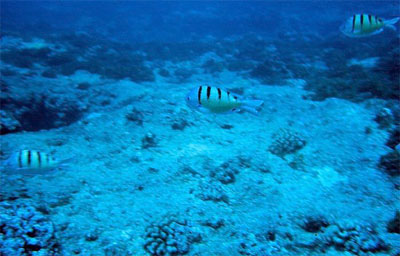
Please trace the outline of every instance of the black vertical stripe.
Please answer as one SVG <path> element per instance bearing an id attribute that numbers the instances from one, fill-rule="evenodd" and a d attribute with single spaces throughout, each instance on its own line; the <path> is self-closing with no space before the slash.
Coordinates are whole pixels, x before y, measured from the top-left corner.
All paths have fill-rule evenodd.
<path id="1" fill-rule="evenodd" d="M 28 150 L 27 163 L 28 166 L 32 165 L 31 164 L 31 152 L 32 151 Z"/>
<path id="2" fill-rule="evenodd" d="M 363 26 L 363 19 L 364 15 L 362 13 L 360 17 L 361 29 Z"/>
<path id="3" fill-rule="evenodd" d="M 38 165 L 39 169 L 41 166 L 41 156 L 39 151 L 37 151 Z"/>
<path id="4" fill-rule="evenodd" d="M 230 92 L 228 91 L 227 93 L 228 101 L 230 101 Z"/>
<path id="5" fill-rule="evenodd" d="M 217 88 L 218 94 L 218 99 L 221 99 L 221 89 L 219 88 Z"/>
<path id="6" fill-rule="evenodd" d="M 353 15 L 352 29 L 352 32 L 354 32 L 355 26 L 356 15 Z"/>
<path id="7" fill-rule="evenodd" d="M 371 23 L 372 25 L 372 17 L 369 13 L 368 17 L 370 25 Z"/>
<path id="8" fill-rule="evenodd" d="M 202 86 L 200 86 L 198 90 L 198 102 L 200 106 L 201 104 L 201 98 Z"/>
<path id="9" fill-rule="evenodd" d="M 22 151 L 20 151 L 18 155 L 18 164 L 19 168 L 22 168 Z"/>
<path id="10" fill-rule="evenodd" d="M 207 100 L 210 98 L 211 88 L 210 86 L 207 86 Z"/>

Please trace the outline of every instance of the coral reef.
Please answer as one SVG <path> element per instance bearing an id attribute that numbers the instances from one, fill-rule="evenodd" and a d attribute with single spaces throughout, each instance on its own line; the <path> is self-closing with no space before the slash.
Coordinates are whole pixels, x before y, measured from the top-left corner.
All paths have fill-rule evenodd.
<path id="1" fill-rule="evenodd" d="M 0 150 L 0 160 L 4 160 L 10 152 L 22 146 L 47 149 L 62 158 L 71 158 L 66 170 L 40 176 L 22 176 L 0 173 L 0 255 L 70 256 L 75 255 L 249 255 L 253 256 L 322 255 L 398 255 L 400 213 L 395 199 L 400 189 L 400 107 L 398 99 L 400 91 L 399 39 L 395 32 L 386 30 L 382 34 L 358 40 L 337 35 L 338 22 L 350 8 L 339 9 L 337 3 L 317 3 L 329 8 L 314 15 L 291 8 L 294 3 L 251 3 L 248 8 L 260 14 L 247 13 L 241 8 L 245 3 L 201 3 L 126 3 L 130 9 L 120 3 L 67 3 L 60 6 L 44 2 L 39 17 L 33 10 L 42 3 L 4 1 L 2 11 L 0 101 L 0 133 L 3 139 Z M 193 112 L 185 104 L 184 95 L 191 87 L 209 83 L 250 98 L 262 99 L 269 104 L 257 115 L 217 115 Z M 184 219 L 169 215 L 160 221 L 146 223 L 149 216 L 164 214 L 174 207 Z M 390 14 L 393 7 L 392 3 L 378 8 L 379 12 Z M 375 3 L 356 3 L 359 8 L 375 9 Z M 351 222 L 339 222 L 335 217 L 348 218 Z M 147 4 L 156 15 L 147 15 Z M 373 220 L 371 225 L 356 221 Z M 17 14 L 11 21 L 9 13 Z M 55 16 L 54 24 L 47 20 Z M 307 215 L 314 211 L 323 214 Z"/>
<path id="2" fill-rule="evenodd" d="M 77 100 L 68 99 L 67 97 L 59 97 L 43 95 L 32 96 L 25 101 L 15 102 L 12 104 L 4 106 L 6 110 L 14 110 L 13 116 L 21 123 L 21 130 L 30 131 L 35 131 L 43 129 L 49 129 L 67 125 L 79 120 L 85 110 L 85 106 Z"/>
<path id="3" fill-rule="evenodd" d="M 202 222 L 202 225 L 210 227 L 214 229 L 218 229 L 225 225 L 225 223 L 224 219 L 215 217 L 213 217 L 211 218 L 206 220 Z"/>
<path id="4" fill-rule="evenodd" d="M 156 147 L 157 145 L 156 135 L 155 135 L 152 133 L 148 132 L 142 139 L 141 141 L 142 143 L 142 148 L 145 149 L 153 147 Z"/>
<path id="5" fill-rule="evenodd" d="M 168 216 L 160 222 L 152 224 L 146 228 L 146 231 L 144 248 L 150 255 L 157 256 L 164 256 L 182 255 L 187 254 L 190 250 L 192 244 L 201 241 L 201 235 L 193 225 L 188 221 L 184 219 L 177 218 L 176 216 Z"/>
<path id="6" fill-rule="evenodd" d="M 39 96 L 31 97 L 29 102 L 23 103 L 21 102 L 22 107 L 17 119 L 21 122 L 22 130 L 33 131 L 44 129 L 49 129 L 67 125 L 79 120 L 83 113 L 85 108 L 79 101 L 69 99 L 65 97 L 49 97 L 45 95 L 41 95 Z"/>
<path id="7" fill-rule="evenodd" d="M 390 137 L 388 139 L 386 143 L 386 145 L 393 149 L 399 144 L 400 144 L 400 126 L 397 126 L 391 130 L 390 133 Z"/>
<path id="8" fill-rule="evenodd" d="M 185 129 L 185 127 L 189 125 L 189 122 L 184 119 L 178 119 L 174 120 L 171 126 L 172 129 L 175 130 L 179 130 L 181 131 Z"/>
<path id="9" fill-rule="evenodd" d="M 287 255 L 296 254 L 300 251 L 305 252 L 306 249 L 308 253 L 324 253 L 330 249 L 347 252 L 354 255 L 371 255 L 369 253 L 386 252 L 390 249 L 390 245 L 385 242 L 371 225 L 345 221 L 329 225 L 323 217 L 308 217 L 301 227 L 311 234 L 297 234 L 300 236 L 295 236 L 288 230 L 283 229 L 279 231 L 272 229 L 265 233 L 255 234 L 247 232 L 242 232 L 240 236 L 240 242 L 238 248 L 238 252 L 243 255 L 255 256 L 262 255 Z"/>
<path id="10" fill-rule="evenodd" d="M 37 210 L 27 202 L 18 202 L 14 201 L 12 204 L 5 202 L 0 202 L 0 255 L 11 255 L 15 256 L 34 255 L 58 255 L 58 244 L 55 235 L 55 230 L 52 222 L 47 219 L 42 213 Z"/>
<path id="11" fill-rule="evenodd" d="M 235 183 L 235 174 L 239 173 L 239 172 L 234 163 L 226 162 L 225 162 L 215 169 L 210 171 L 210 177 L 216 180 L 217 180 L 223 184 Z"/>
<path id="12" fill-rule="evenodd" d="M 223 71 L 224 67 L 224 63 L 222 62 L 216 62 L 216 61 L 212 59 L 208 59 L 202 66 L 203 68 L 205 73 L 216 74 L 217 74 Z"/>
<path id="13" fill-rule="evenodd" d="M 57 74 L 54 70 L 50 69 L 46 69 L 48 70 L 43 71 L 41 75 L 46 78 L 57 78 Z"/>
<path id="14" fill-rule="evenodd" d="M 0 110 L 0 134 L 5 134 L 19 131 L 21 129 L 21 125 L 19 121 L 14 118 L 9 112 L 9 111 Z"/>
<path id="15" fill-rule="evenodd" d="M 342 222 L 337 224 L 337 227 L 335 227 L 329 231 L 332 235 L 329 240 L 328 245 L 333 245 L 338 250 L 344 250 L 352 253 L 356 255 L 361 255 L 366 252 L 373 252 L 386 251 L 390 248 L 385 242 L 370 225 L 360 225 L 355 223 L 347 222 Z"/>
<path id="16" fill-rule="evenodd" d="M 284 81 L 285 79 L 290 77 L 288 69 L 286 67 L 285 63 L 278 59 L 275 59 L 271 58 L 256 66 L 250 73 L 251 76 L 255 78 L 260 79 L 263 83 L 268 84 L 279 84 L 283 83 L 278 81 Z"/>
<path id="17" fill-rule="evenodd" d="M 390 109 L 386 108 L 382 108 L 377 114 L 374 120 L 379 124 L 379 128 L 381 128 L 382 129 L 391 127 L 391 126 L 394 122 L 394 117 Z"/>
<path id="18" fill-rule="evenodd" d="M 164 77 L 169 77 L 170 76 L 170 72 L 166 69 L 163 68 L 159 70 L 159 74 Z"/>
<path id="19" fill-rule="evenodd" d="M 398 210 L 397 210 L 392 220 L 389 221 L 387 225 L 387 231 L 391 233 L 396 233 L 400 234 L 400 211 Z"/>
<path id="20" fill-rule="evenodd" d="M 321 230 L 321 228 L 323 228 L 329 226 L 329 223 L 324 217 L 320 216 L 308 216 L 300 226 L 306 231 L 309 232 L 317 232 Z"/>
<path id="21" fill-rule="evenodd" d="M 142 112 L 135 108 L 132 108 L 125 116 L 128 121 L 135 123 L 138 125 L 142 126 L 143 125 L 143 121 L 144 115 Z"/>
<path id="22" fill-rule="evenodd" d="M 208 178 L 200 183 L 199 190 L 196 194 L 196 196 L 200 198 L 202 200 L 206 201 L 210 200 L 216 202 L 224 202 L 228 204 L 229 203 L 229 199 L 223 188 L 220 183 Z"/>
<path id="23" fill-rule="evenodd" d="M 2 54 L 2 60 L 6 63 L 11 64 L 17 67 L 22 68 L 32 68 L 33 64 L 36 63 L 40 63 L 48 58 L 48 56 L 51 51 L 52 50 L 48 48 L 32 49 L 25 49 L 13 48 L 7 50 L 3 53 Z"/>
<path id="24" fill-rule="evenodd" d="M 400 155 L 399 151 L 395 150 L 392 150 L 392 151 L 388 153 L 385 155 L 381 156 L 380 161 L 378 166 L 391 176 L 395 176 L 400 175 Z"/>
<path id="25" fill-rule="evenodd" d="M 67 75 L 71 75 L 78 70 L 86 70 L 92 73 L 96 73 L 108 78 L 119 79 L 123 79 L 127 78 L 135 82 L 154 81 L 154 75 L 152 70 L 144 64 L 144 59 L 141 55 L 133 53 L 130 48 L 125 45 L 116 43 L 113 44 L 102 42 L 104 45 L 100 46 L 98 39 L 85 35 L 85 36 L 78 34 L 70 34 L 62 35 L 57 38 L 51 38 L 51 41 L 56 44 L 65 45 L 64 51 L 60 51 L 51 47 L 33 48 L 8 47 L 2 56 L 2 60 L 6 63 L 22 68 L 33 68 L 35 64 L 40 64 L 49 68 L 42 75 L 48 78 L 55 78 L 58 74 Z M 102 47 L 109 47 L 114 50 L 105 51 Z"/>
<path id="26" fill-rule="evenodd" d="M 258 256 L 262 255 L 267 256 L 277 255 L 282 250 L 278 244 L 275 239 L 269 240 L 265 238 L 269 238 L 267 237 L 258 235 L 258 236 L 252 233 L 242 232 L 240 238 L 240 240 L 237 251 L 242 255 L 251 256 Z"/>
<path id="27" fill-rule="evenodd" d="M 288 154 L 294 153 L 302 148 L 306 145 L 306 141 L 301 136 L 301 135 L 291 130 L 287 129 L 280 129 L 280 130 L 272 135 L 273 142 L 271 144 L 268 149 L 270 152 L 278 156 L 283 157 Z"/>
<path id="28" fill-rule="evenodd" d="M 186 82 L 192 75 L 196 73 L 194 70 L 192 70 L 185 68 L 177 68 L 174 72 L 174 76 L 180 84 L 181 83 Z"/>
<path id="29" fill-rule="evenodd" d="M 76 88 L 80 90 L 88 90 L 91 86 L 91 84 L 87 82 L 82 82 L 78 84 Z"/>

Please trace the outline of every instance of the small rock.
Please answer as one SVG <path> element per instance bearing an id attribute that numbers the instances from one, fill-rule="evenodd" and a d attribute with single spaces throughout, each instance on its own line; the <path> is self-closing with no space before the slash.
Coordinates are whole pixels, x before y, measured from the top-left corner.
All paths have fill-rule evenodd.
<path id="1" fill-rule="evenodd" d="M 400 211 L 398 210 L 397 210 L 394 217 L 391 221 L 388 222 L 387 227 L 387 231 L 390 233 L 396 233 L 400 234 Z"/>
<path id="2" fill-rule="evenodd" d="M 85 90 L 89 89 L 91 85 L 87 82 L 81 82 L 83 83 L 79 83 L 77 86 L 77 89 L 81 90 Z"/>
<path id="3" fill-rule="evenodd" d="M 126 119 L 129 121 L 136 123 L 138 125 L 142 126 L 143 124 L 143 120 L 144 116 L 142 112 L 134 108 L 132 108 L 132 110 L 125 115 Z"/>
<path id="4" fill-rule="evenodd" d="M 95 241 L 97 240 L 99 236 L 99 232 L 98 229 L 92 229 L 94 230 L 90 230 L 85 236 L 85 240 L 88 241 Z"/>
<path id="5" fill-rule="evenodd" d="M 394 121 L 394 117 L 392 111 L 388 108 L 382 108 L 378 113 L 375 118 L 374 120 L 379 124 L 379 128 L 383 129 L 386 128 L 390 127 L 393 123 Z"/>
<path id="6" fill-rule="evenodd" d="M 301 225 L 299 226 L 303 227 L 301 228 L 308 232 L 312 232 L 314 233 L 320 231 L 322 227 L 326 227 L 329 226 L 329 222 L 323 217 L 317 216 L 319 217 L 312 216 L 311 217 L 307 217 Z"/>
<path id="7" fill-rule="evenodd" d="M 152 147 L 156 147 L 157 145 L 156 141 L 156 137 L 155 135 L 151 133 L 147 133 L 142 139 L 142 148 L 145 149 Z"/>

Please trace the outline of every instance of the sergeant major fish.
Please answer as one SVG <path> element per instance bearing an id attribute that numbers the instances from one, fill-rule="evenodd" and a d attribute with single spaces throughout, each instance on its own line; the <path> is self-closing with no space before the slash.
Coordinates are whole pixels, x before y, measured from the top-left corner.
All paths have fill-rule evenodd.
<path id="1" fill-rule="evenodd" d="M 27 149 L 12 153 L 10 157 L 2 163 L 2 171 L 12 174 L 21 174 L 25 175 L 44 174 L 48 173 L 62 166 L 67 160 L 60 161 L 55 159 L 54 157 L 47 153 L 42 152 L 35 150 L 25 150 Z"/>
<path id="2" fill-rule="evenodd" d="M 392 28 L 390 29 L 396 30 L 393 24 L 397 23 L 400 18 L 396 18 L 388 20 L 386 20 L 377 16 L 372 15 L 368 14 L 356 14 L 346 20 L 346 21 L 340 28 L 341 32 L 347 36 L 352 37 L 364 37 L 373 35 L 381 33 L 385 27 Z"/>
<path id="3" fill-rule="evenodd" d="M 193 89 L 188 93 L 186 97 L 186 101 L 188 105 L 202 112 L 222 113 L 239 111 L 244 110 L 254 114 L 258 114 L 258 108 L 262 106 L 263 102 L 262 100 L 255 100 L 245 99 L 240 96 L 220 88 L 208 86 L 200 86 Z"/>

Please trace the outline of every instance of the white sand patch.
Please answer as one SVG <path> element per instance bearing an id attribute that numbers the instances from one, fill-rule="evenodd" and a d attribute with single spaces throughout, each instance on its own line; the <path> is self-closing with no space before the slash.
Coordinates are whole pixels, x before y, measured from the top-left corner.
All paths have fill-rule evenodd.
<path id="1" fill-rule="evenodd" d="M 347 65 L 350 66 L 357 65 L 361 66 L 365 68 L 372 68 L 376 67 L 379 60 L 379 58 L 377 57 L 370 57 L 372 58 L 361 59 L 363 60 L 355 59 L 350 59 L 350 60 Z"/>
<path id="2" fill-rule="evenodd" d="M 190 143 L 183 148 L 178 151 L 177 154 L 180 157 L 192 157 L 200 155 L 206 155 L 212 151 L 208 145 L 196 143 Z"/>
<path id="3" fill-rule="evenodd" d="M 324 166 L 324 167 L 315 168 L 313 169 L 316 173 L 317 171 L 317 176 L 319 180 L 324 187 L 330 187 L 339 182 L 347 182 L 347 177 L 344 176 L 340 174 L 334 169 L 333 168 L 328 166 Z"/>
<path id="4" fill-rule="evenodd" d="M 301 89 L 305 88 L 303 87 L 308 83 L 303 79 L 298 79 L 293 78 L 289 79 L 286 79 L 286 83 L 291 86 Z"/>
<path id="5" fill-rule="evenodd" d="M 33 41 L 29 42 L 23 42 L 21 46 L 26 49 L 39 49 L 46 48 L 46 47 L 50 48 L 54 45 L 48 43 L 44 40 L 39 38 L 34 38 Z"/>
<path id="6" fill-rule="evenodd" d="M 73 83 L 78 83 L 87 82 L 93 84 L 103 84 L 106 82 L 101 77 L 99 74 L 94 74 L 84 70 L 77 70 L 73 75 L 67 76 L 65 78 Z"/>

